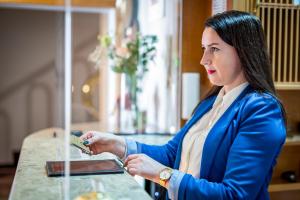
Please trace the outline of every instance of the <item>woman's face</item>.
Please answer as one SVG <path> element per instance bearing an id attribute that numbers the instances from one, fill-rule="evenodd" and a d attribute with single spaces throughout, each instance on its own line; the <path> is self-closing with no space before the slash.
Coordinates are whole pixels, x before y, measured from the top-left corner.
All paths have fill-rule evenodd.
<path id="1" fill-rule="evenodd" d="M 246 82 L 241 66 L 240 60 L 238 56 L 235 48 L 226 43 L 220 38 L 215 30 L 207 26 L 204 31 L 202 37 L 202 46 L 204 53 L 200 63 L 204 66 L 207 72 L 210 82 L 214 85 L 220 86 L 224 86 L 226 92 L 230 91 L 230 90 L 244 82 Z"/>

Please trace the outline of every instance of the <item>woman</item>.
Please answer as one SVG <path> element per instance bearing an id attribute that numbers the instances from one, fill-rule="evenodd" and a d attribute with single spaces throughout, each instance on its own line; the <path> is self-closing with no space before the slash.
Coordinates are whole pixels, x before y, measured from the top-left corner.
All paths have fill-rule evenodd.
<path id="1" fill-rule="evenodd" d="M 162 185 L 168 189 L 168 199 L 269 199 L 268 187 L 272 174 L 272 170 L 286 137 L 285 114 L 283 107 L 277 98 L 270 71 L 271 67 L 265 43 L 263 30 L 260 22 L 256 17 L 244 12 L 234 11 L 228 11 L 211 17 L 206 21 L 202 39 L 202 45 L 204 53 L 200 63 L 205 67 L 210 81 L 214 86 L 207 96 L 197 106 L 191 118 L 179 132 L 166 144 L 162 146 L 147 145 L 136 142 L 112 135 L 93 132 L 87 132 L 82 137 L 95 155 L 105 151 L 111 152 L 120 157 L 124 157 L 128 172 L 133 175 L 138 175 Z"/>

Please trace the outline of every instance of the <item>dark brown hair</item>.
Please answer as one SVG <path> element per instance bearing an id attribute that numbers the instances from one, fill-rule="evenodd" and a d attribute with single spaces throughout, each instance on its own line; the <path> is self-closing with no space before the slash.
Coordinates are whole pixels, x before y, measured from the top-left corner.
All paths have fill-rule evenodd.
<path id="1" fill-rule="evenodd" d="M 207 19 L 205 23 L 205 27 L 209 27 L 215 30 L 220 38 L 225 42 L 235 48 L 239 57 L 244 75 L 250 86 L 256 91 L 270 94 L 278 100 L 282 109 L 284 118 L 286 118 L 283 105 L 277 97 L 271 73 L 271 64 L 265 40 L 265 37 L 261 23 L 257 17 L 245 12 L 231 10 L 213 16 Z M 218 93 L 222 87 L 218 86 L 213 86 L 209 92 L 205 95 L 204 99 L 209 97 Z"/>

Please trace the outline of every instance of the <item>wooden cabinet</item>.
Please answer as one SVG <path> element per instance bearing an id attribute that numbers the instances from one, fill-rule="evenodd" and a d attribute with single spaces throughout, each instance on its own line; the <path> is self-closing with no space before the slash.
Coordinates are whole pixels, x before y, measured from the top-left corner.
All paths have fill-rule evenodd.
<path id="1" fill-rule="evenodd" d="M 287 141 L 283 148 L 281 153 L 277 160 L 277 164 L 275 167 L 271 183 L 269 187 L 270 196 L 272 200 L 287 200 L 285 199 L 294 200 L 299 199 L 300 195 L 300 141 L 293 142 L 289 141 Z M 288 170 L 295 171 L 297 178 L 298 179 L 296 183 L 290 183 L 280 178 L 281 174 L 286 171 L 290 171 Z"/>
<path id="2" fill-rule="evenodd" d="M 181 69 L 181 73 L 191 72 L 200 74 L 200 96 L 202 97 L 207 92 L 210 87 L 210 84 L 205 71 L 204 66 L 200 65 L 200 61 L 202 56 L 202 48 L 201 43 L 202 33 L 204 29 L 204 24 L 206 19 L 211 16 L 212 0 L 203 1 L 201 0 L 184 0 L 182 8 L 182 52 L 181 59 L 182 57 Z M 181 119 L 181 126 L 185 125 L 185 120 Z"/>
<path id="3" fill-rule="evenodd" d="M 201 97 L 205 94 L 210 87 L 210 84 L 205 71 L 204 66 L 200 65 L 200 61 L 202 56 L 202 48 L 201 43 L 202 33 L 204 29 L 204 24 L 206 19 L 211 16 L 212 0 L 207 1 L 195 0 L 183 0 L 182 33 L 182 73 L 189 72 L 195 72 L 200 73 L 201 78 L 200 79 L 201 82 L 200 87 Z"/>

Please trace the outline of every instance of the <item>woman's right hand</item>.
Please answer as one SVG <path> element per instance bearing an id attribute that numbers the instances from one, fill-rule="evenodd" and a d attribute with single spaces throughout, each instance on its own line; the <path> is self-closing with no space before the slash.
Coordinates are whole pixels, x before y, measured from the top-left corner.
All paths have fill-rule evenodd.
<path id="1" fill-rule="evenodd" d="M 85 145 L 89 147 L 92 152 L 93 155 L 102 153 L 103 152 L 109 152 L 114 154 L 121 158 L 123 158 L 126 152 L 125 153 L 126 147 L 126 143 L 124 138 L 110 133 L 106 133 L 94 131 L 88 131 L 80 137 L 84 142 Z"/>

